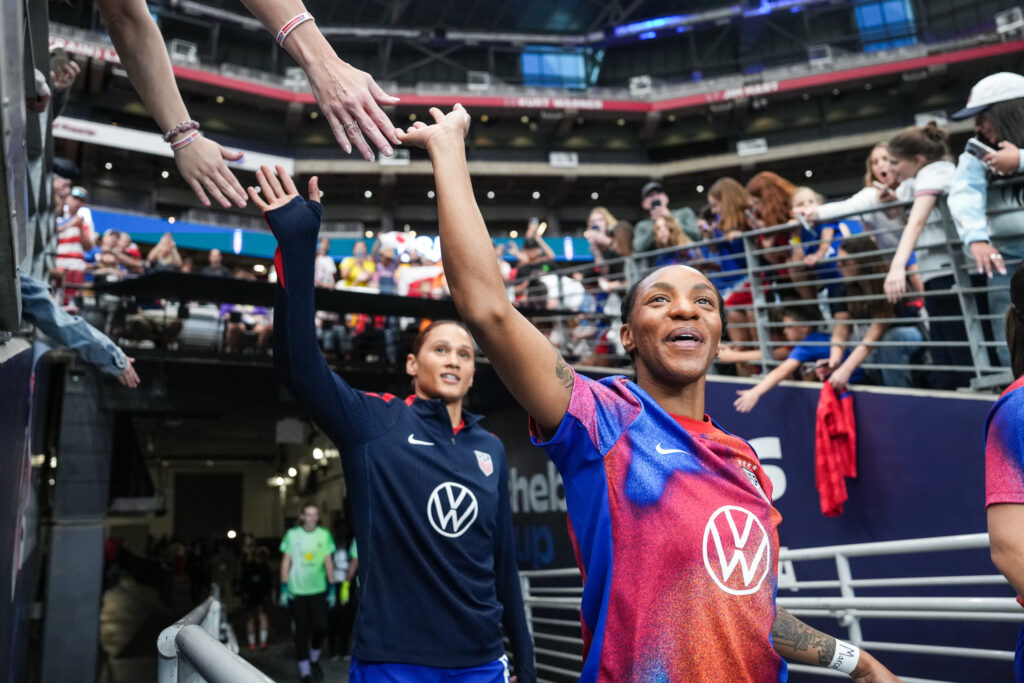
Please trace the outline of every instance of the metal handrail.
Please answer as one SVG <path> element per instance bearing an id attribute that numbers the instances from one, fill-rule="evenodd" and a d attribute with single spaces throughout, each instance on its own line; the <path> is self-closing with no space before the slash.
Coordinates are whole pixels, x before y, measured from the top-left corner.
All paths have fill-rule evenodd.
<path id="1" fill-rule="evenodd" d="M 157 640 L 158 660 L 158 683 L 201 683 L 205 681 L 212 683 L 274 683 L 268 677 L 238 655 L 238 646 L 232 629 L 227 620 L 227 611 L 220 599 L 220 590 L 218 584 L 212 584 L 210 596 L 160 633 Z"/>
<path id="2" fill-rule="evenodd" d="M 836 619 L 839 625 L 847 629 L 848 640 L 868 649 L 925 655 L 976 658 L 1011 662 L 1015 653 L 1005 650 L 867 641 L 862 636 L 860 625 L 861 619 L 1009 622 L 1020 623 L 1024 618 L 1024 613 L 1015 598 L 955 596 L 943 597 L 857 597 L 854 590 L 858 587 L 922 587 L 1009 584 L 1001 575 L 934 576 L 854 579 L 849 558 L 987 549 L 989 545 L 988 533 L 974 533 L 949 536 L 795 549 L 781 548 L 779 554 L 780 568 L 788 563 L 832 559 L 836 565 L 837 580 L 798 581 L 780 574 L 777 604 L 798 616 Z M 536 639 L 582 646 L 582 639 L 535 630 L 540 627 L 566 628 L 577 625 L 582 593 L 582 584 L 564 585 L 567 579 L 581 579 L 577 568 L 521 571 L 525 610 Z M 582 664 L 581 653 L 575 653 L 575 671 L 538 662 L 538 670 L 578 677 Z M 811 589 L 838 589 L 838 596 L 797 597 L 781 593 Z M 571 612 L 575 620 L 533 616 L 536 609 Z M 813 667 L 791 664 L 791 670 L 813 673 L 828 673 Z M 558 581 L 555 587 L 538 586 L 537 582 Z M 539 655 L 550 651 L 537 648 Z M 903 677 L 904 681 L 921 680 Z"/>

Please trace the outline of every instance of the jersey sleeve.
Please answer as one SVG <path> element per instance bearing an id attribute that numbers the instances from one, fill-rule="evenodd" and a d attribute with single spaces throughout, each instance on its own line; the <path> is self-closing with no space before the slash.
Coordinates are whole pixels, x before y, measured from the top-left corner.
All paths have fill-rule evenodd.
<path id="1" fill-rule="evenodd" d="M 1017 389 L 1006 395 L 997 402 L 989 416 L 986 433 L 986 506 L 1001 503 L 1011 503 L 1024 504 L 1024 391 Z"/>
<path id="2" fill-rule="evenodd" d="M 330 531 L 326 531 L 327 550 L 327 554 L 333 556 L 333 554 L 337 549 L 336 545 L 334 541 L 333 536 Z"/>
<path id="3" fill-rule="evenodd" d="M 275 314 L 274 359 L 279 379 L 289 390 L 310 418 L 340 447 L 352 447 L 373 439 L 387 431 L 397 418 L 397 405 L 368 396 L 352 388 L 340 377 L 331 371 L 317 344 L 315 322 L 314 285 L 316 242 L 320 224 L 321 204 L 297 198 L 284 206 L 266 213 L 265 217 L 279 243 L 278 253 L 275 257 L 278 279 L 275 291 Z"/>
<path id="4" fill-rule="evenodd" d="M 640 402 L 629 390 L 623 378 L 612 378 L 605 384 L 574 373 L 574 382 L 568 409 L 554 435 L 545 442 L 542 428 L 531 418 L 530 431 L 532 442 L 545 450 L 564 477 L 593 460 L 601 460 L 611 449 L 642 409 Z"/>

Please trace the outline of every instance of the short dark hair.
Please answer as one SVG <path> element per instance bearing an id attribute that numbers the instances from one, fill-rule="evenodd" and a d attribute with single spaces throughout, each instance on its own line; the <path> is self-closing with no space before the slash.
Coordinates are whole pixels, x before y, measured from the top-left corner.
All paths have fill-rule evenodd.
<path id="1" fill-rule="evenodd" d="M 623 324 L 630 324 L 632 319 L 633 311 L 640 284 L 644 282 L 649 276 L 662 268 L 657 268 L 650 271 L 628 287 L 622 299 L 621 310 L 621 316 Z M 727 319 L 724 299 L 721 293 L 715 285 L 711 283 L 717 296 L 719 312 L 722 325 L 722 335 L 724 339 L 727 326 Z M 635 356 L 635 349 L 630 352 L 631 358 Z"/>
<path id="2" fill-rule="evenodd" d="M 820 316 L 816 315 L 816 310 L 810 306 L 792 306 L 782 309 L 779 318 L 780 321 L 786 317 L 790 317 L 800 323 L 812 326 L 820 321 Z"/>

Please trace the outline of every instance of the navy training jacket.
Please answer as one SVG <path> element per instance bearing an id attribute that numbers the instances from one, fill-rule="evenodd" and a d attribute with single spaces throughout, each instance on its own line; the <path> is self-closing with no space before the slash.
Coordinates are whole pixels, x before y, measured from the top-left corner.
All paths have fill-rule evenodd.
<path id="1" fill-rule="evenodd" d="M 274 356 L 279 376 L 307 413 L 339 448 L 359 546 L 359 576 L 362 592 L 355 628 L 354 655 L 367 662 L 394 662 L 445 668 L 471 667 L 492 661 L 504 655 L 501 624 L 510 639 L 514 667 L 521 683 L 536 681 L 533 647 L 524 612 L 514 544 L 505 450 L 499 439 L 479 425 L 480 416 L 464 412 L 464 423 L 456 432 L 442 399 L 399 398 L 356 391 L 329 368 L 316 343 L 314 316 L 314 263 L 322 205 L 295 197 L 290 203 L 264 216 L 278 240 Z"/>

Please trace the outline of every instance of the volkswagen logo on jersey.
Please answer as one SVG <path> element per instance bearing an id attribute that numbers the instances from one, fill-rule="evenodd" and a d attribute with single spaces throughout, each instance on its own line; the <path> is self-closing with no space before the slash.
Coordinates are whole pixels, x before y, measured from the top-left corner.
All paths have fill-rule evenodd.
<path id="1" fill-rule="evenodd" d="M 451 538 L 459 537 L 471 526 L 477 517 L 478 509 L 477 501 L 473 493 L 463 485 L 453 482 L 445 482 L 434 489 L 428 500 L 427 513 L 431 526 L 441 535 Z"/>
<path id="2" fill-rule="evenodd" d="M 768 572 L 772 559 L 768 534 L 755 514 L 739 506 L 725 505 L 714 512 L 706 525 L 703 541 L 703 556 L 705 567 L 717 585 L 726 592 L 733 595 L 749 595 L 759 590 Z"/>

